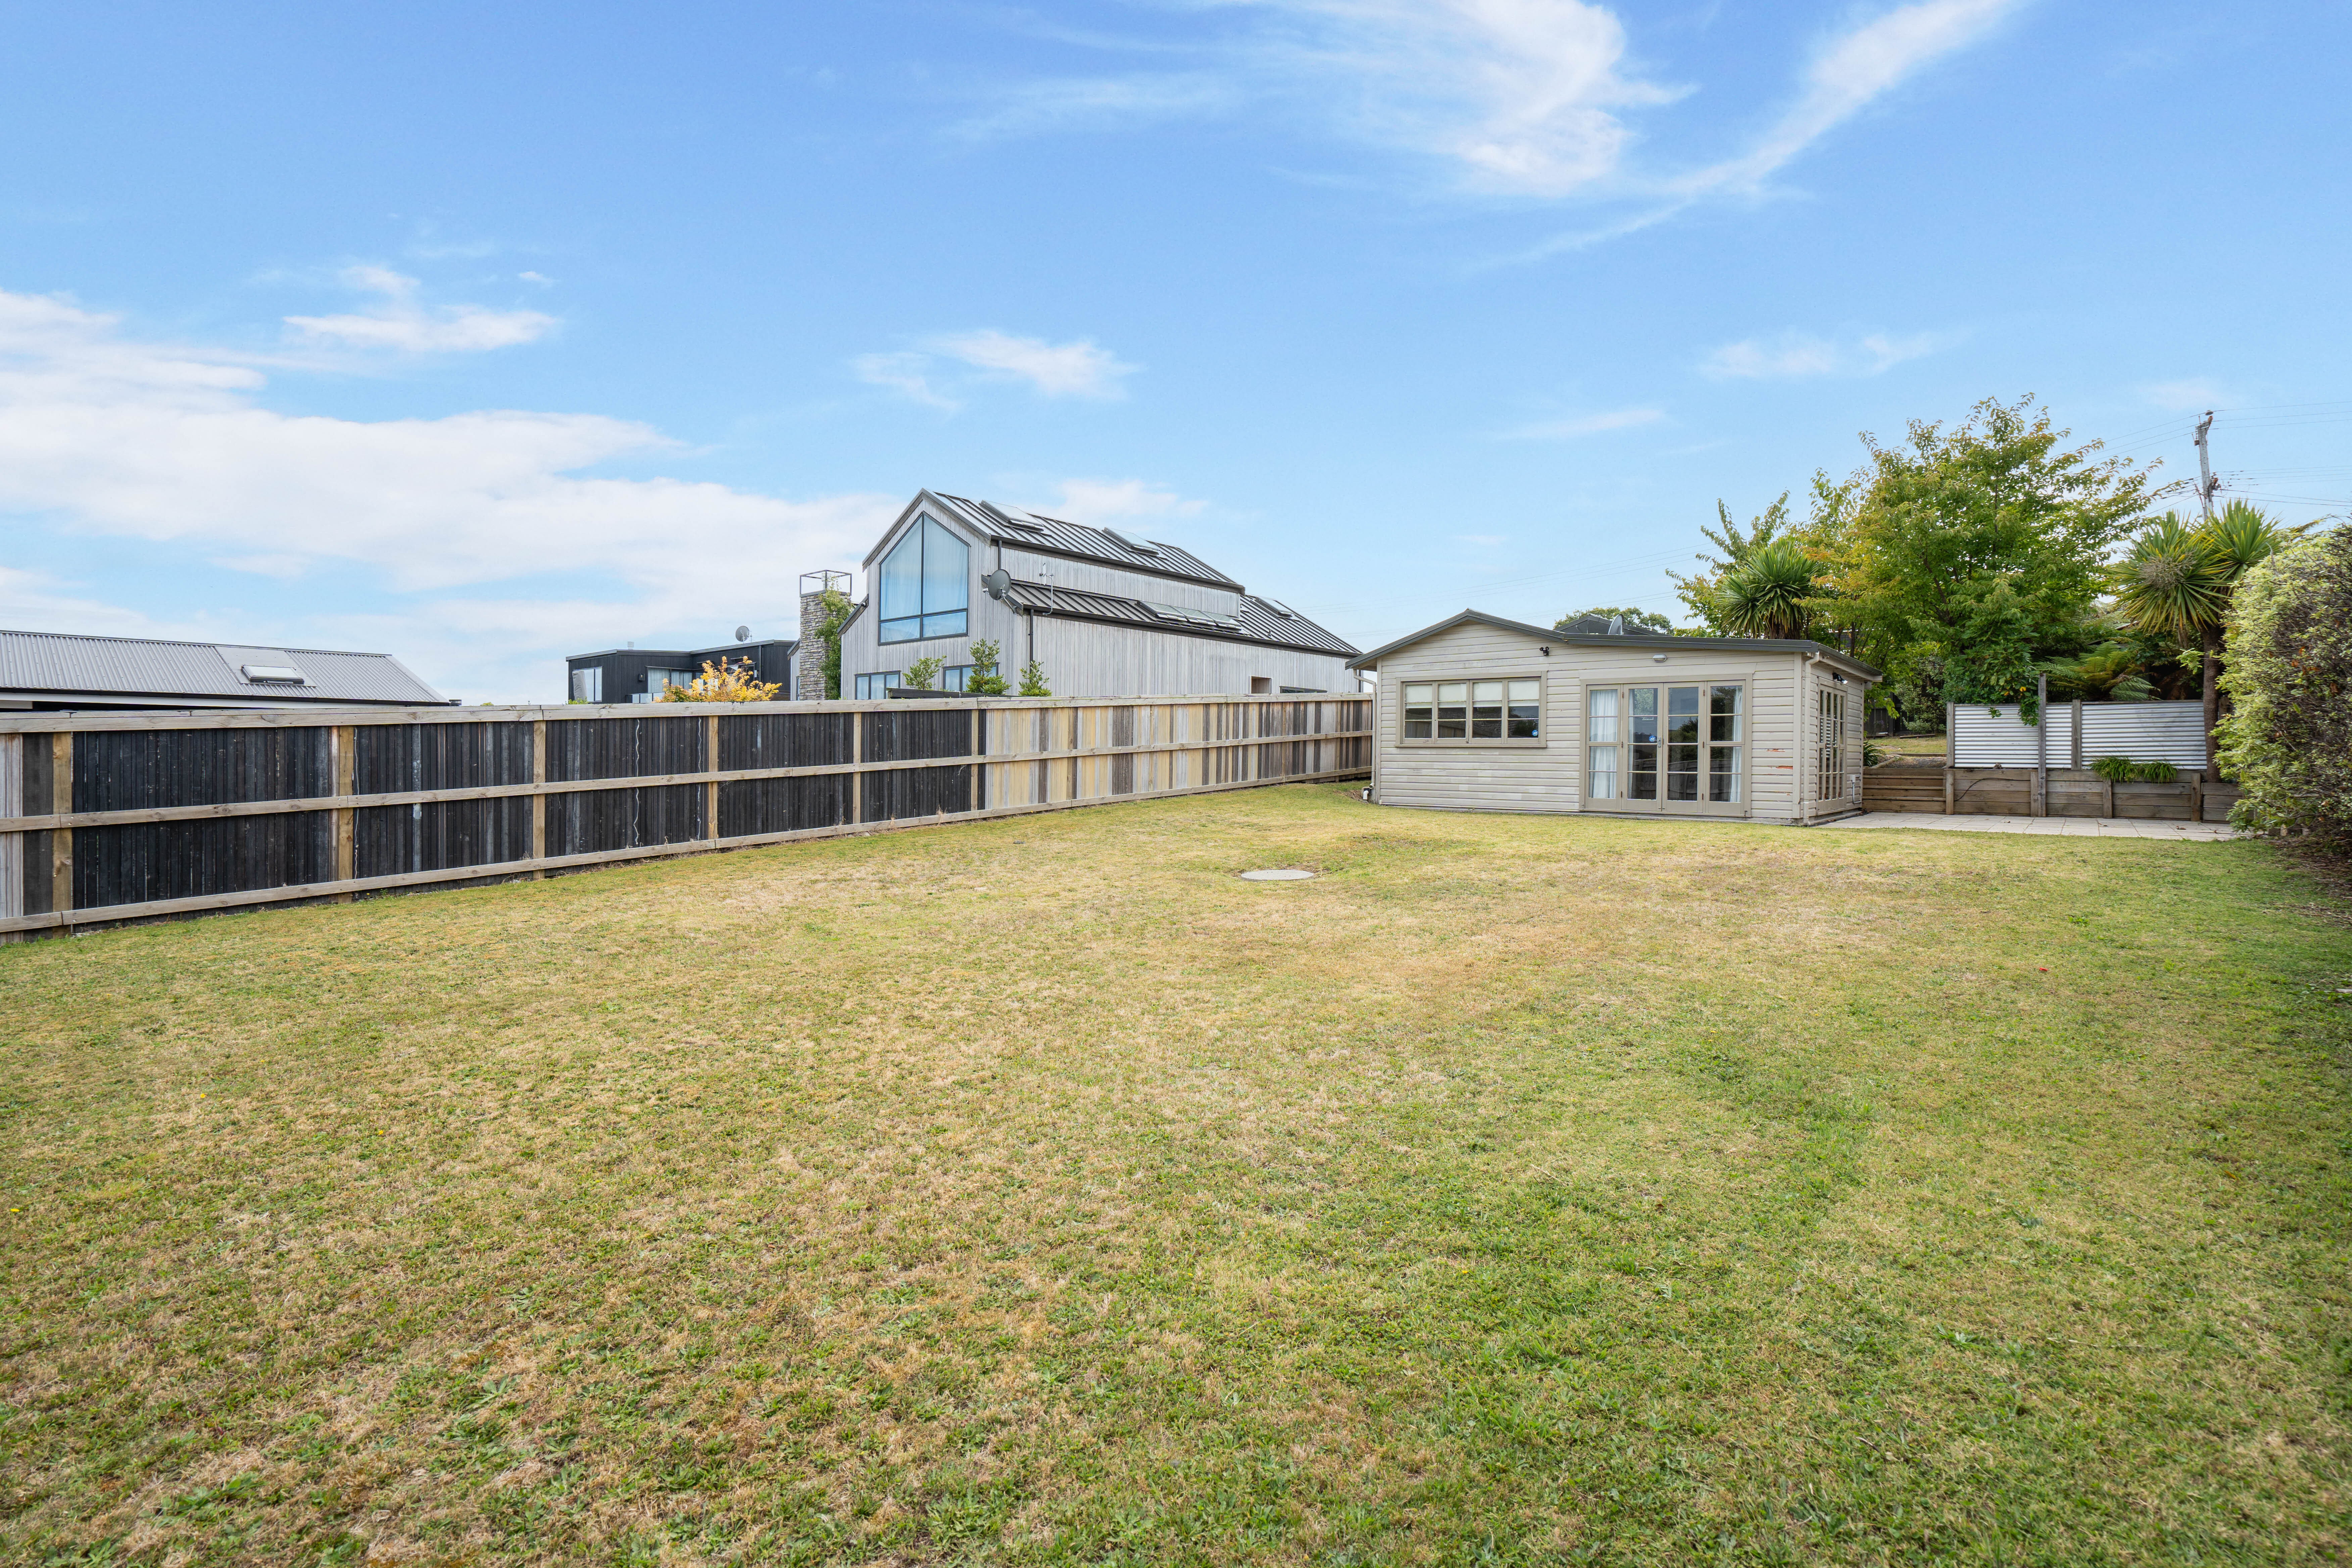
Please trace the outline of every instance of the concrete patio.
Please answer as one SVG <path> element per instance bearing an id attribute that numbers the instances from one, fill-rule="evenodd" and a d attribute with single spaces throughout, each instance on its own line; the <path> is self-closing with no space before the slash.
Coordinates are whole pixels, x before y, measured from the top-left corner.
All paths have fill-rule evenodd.
<path id="1" fill-rule="evenodd" d="M 2040 817 L 1984 815 L 1943 815 L 1900 812 L 1868 812 L 1816 826 L 1842 829 L 1898 829 L 2168 839 L 2185 841 L 2219 841 L 2233 837 L 2235 830 L 2227 823 L 2094 817 Z"/>

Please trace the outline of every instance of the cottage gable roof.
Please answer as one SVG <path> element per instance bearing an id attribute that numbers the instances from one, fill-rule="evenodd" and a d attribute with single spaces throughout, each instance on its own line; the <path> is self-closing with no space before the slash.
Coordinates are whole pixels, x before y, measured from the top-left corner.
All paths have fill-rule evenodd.
<path id="1" fill-rule="evenodd" d="M 1649 647 L 1687 649 L 1693 651 L 1748 651 L 1815 654 L 1869 680 L 1878 680 L 1884 672 L 1843 652 L 1810 639 L 1776 639 L 1696 637 L 1659 634 L 1653 628 L 1627 628 L 1618 633 L 1593 633 L 1533 626 L 1467 608 L 1454 616 L 1352 659 L 1349 668 L 1373 668 L 1385 657 L 1462 625 L 1474 623 L 1520 634 L 1551 647 L 1621 648 L 1636 642 Z M 1572 628 L 1596 617 L 1580 617 Z"/>

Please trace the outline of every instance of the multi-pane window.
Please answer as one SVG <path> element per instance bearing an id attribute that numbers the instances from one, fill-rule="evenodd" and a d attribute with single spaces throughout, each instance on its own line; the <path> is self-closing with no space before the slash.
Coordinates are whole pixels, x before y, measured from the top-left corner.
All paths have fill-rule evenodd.
<path id="1" fill-rule="evenodd" d="M 972 667 L 968 665 L 944 667 L 939 683 L 940 689 L 960 693 L 965 691 Z"/>
<path id="2" fill-rule="evenodd" d="M 882 562 L 878 575 L 879 642 L 887 644 L 929 637 L 966 635 L 969 601 L 969 547 L 961 539 L 925 514 Z"/>
<path id="3" fill-rule="evenodd" d="M 901 671 L 893 670 L 856 675 L 854 679 L 854 700 L 880 700 L 888 699 L 888 689 L 901 683 Z"/>
<path id="4" fill-rule="evenodd" d="M 688 686 L 696 678 L 696 671 L 676 668 L 649 668 L 646 672 L 645 692 L 632 694 L 632 702 L 651 703 L 658 700 L 665 688 L 671 684 Z"/>
<path id="5" fill-rule="evenodd" d="M 1846 763 L 1847 692 L 1825 689 L 1819 693 L 1816 800 L 1835 801 L 1848 799 L 1850 793 L 1849 773 Z"/>
<path id="6" fill-rule="evenodd" d="M 1410 742 L 1475 744 L 1542 742 L 1542 681 L 1529 677 L 1405 683 L 1402 689 L 1401 740 Z"/>
<path id="7" fill-rule="evenodd" d="M 572 701 L 587 703 L 601 703 L 603 700 L 602 689 L 604 670 L 600 666 L 571 671 L 571 698 Z"/>
<path id="8" fill-rule="evenodd" d="M 1588 800 L 1737 805 L 1743 801 L 1745 742 L 1744 687 L 1735 684 L 1591 688 L 1586 694 L 1586 784 Z"/>

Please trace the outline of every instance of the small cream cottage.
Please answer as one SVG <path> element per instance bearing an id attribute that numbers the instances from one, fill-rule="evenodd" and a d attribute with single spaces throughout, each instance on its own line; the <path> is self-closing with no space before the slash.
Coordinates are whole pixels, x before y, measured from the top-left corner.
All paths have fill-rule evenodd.
<path id="1" fill-rule="evenodd" d="M 1377 804 L 1443 809 L 1730 818 L 1784 824 L 1813 823 L 1859 811 L 1864 697 L 1880 671 L 1813 641 L 1681 637 L 1592 616 L 1555 630 L 1469 610 L 1360 657 L 1351 668 L 1378 673 L 1371 797 Z"/>

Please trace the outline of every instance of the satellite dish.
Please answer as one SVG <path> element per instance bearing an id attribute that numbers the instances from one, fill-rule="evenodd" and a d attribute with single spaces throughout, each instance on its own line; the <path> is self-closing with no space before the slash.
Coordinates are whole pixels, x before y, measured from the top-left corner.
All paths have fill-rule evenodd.
<path id="1" fill-rule="evenodd" d="M 982 585 L 993 599 L 1003 600 L 1012 582 L 1009 572 L 1001 568 L 985 575 L 982 580 Z"/>
<path id="2" fill-rule="evenodd" d="M 749 626 L 739 626 L 734 632 L 735 640 L 739 642 L 744 642 L 749 640 L 751 634 Z"/>

